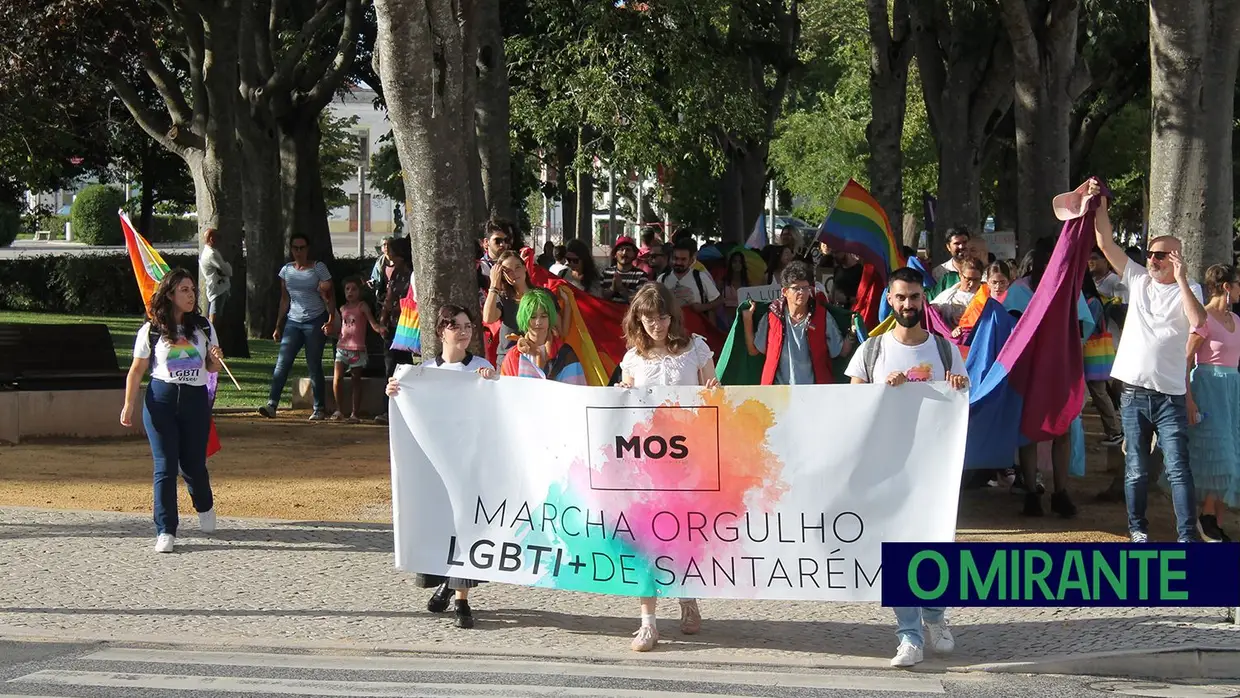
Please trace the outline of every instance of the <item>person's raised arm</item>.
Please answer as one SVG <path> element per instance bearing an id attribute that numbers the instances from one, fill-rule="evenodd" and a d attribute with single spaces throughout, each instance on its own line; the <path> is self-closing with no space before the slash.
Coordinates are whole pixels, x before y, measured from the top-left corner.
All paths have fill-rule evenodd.
<path id="1" fill-rule="evenodd" d="M 1188 281 L 1186 267 L 1181 252 L 1174 251 L 1167 255 L 1173 266 L 1174 277 L 1179 288 L 1184 311 L 1192 328 L 1202 327 L 1206 322 L 1207 314 L 1202 304 L 1193 291 Z"/>
<path id="2" fill-rule="evenodd" d="M 1110 265 L 1122 279 L 1127 264 L 1131 261 L 1120 246 L 1114 240 L 1114 228 L 1109 216 L 1109 202 L 1106 197 L 1102 196 L 1100 184 L 1095 180 L 1091 180 L 1088 194 L 1101 197 L 1095 216 L 1095 236 L 1097 245 Z"/>
<path id="3" fill-rule="evenodd" d="M 482 324 L 491 324 L 501 319 L 501 311 L 499 306 L 503 266 L 499 264 L 494 264 L 491 269 L 488 290 L 482 312 Z"/>

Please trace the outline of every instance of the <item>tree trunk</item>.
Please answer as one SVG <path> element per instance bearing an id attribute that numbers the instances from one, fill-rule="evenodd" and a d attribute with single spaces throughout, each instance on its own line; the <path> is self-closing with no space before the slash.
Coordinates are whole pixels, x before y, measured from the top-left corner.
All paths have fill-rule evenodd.
<path id="1" fill-rule="evenodd" d="M 1018 179 L 1018 207 L 1017 236 L 1018 250 L 1029 250 L 1036 239 L 1057 234 L 1061 225 L 1055 218 L 1051 203 L 1054 196 L 1069 189 L 1071 109 L 1087 82 L 1085 72 L 1078 72 L 1077 50 L 1078 0 L 1002 0 L 1002 16 L 1013 46 L 1015 82 L 1015 106 Z"/>
<path id="2" fill-rule="evenodd" d="M 279 287 L 277 274 L 286 257 L 284 250 L 280 200 L 280 162 L 277 129 L 269 114 L 252 114 L 238 123 L 245 158 L 243 210 L 247 265 L 246 302 L 250 336 L 256 338 L 270 337 L 278 319 Z"/>
<path id="3" fill-rule="evenodd" d="M 996 180 L 995 205 L 994 217 L 996 230 L 1015 231 L 1019 217 L 1019 181 L 1016 150 L 1014 145 L 1003 145 L 997 152 L 998 168 Z M 1018 246 L 1020 253 L 1027 252 L 1031 247 Z"/>
<path id="4" fill-rule="evenodd" d="M 509 136 L 510 117 L 508 76 L 500 16 L 500 0 L 477 0 L 477 10 L 479 39 L 477 62 L 478 78 L 475 116 L 482 185 L 485 195 L 487 211 L 492 215 L 515 221 L 515 203 L 512 196 L 511 154 Z"/>
<path id="5" fill-rule="evenodd" d="M 279 152 L 280 204 L 283 227 L 282 237 L 285 242 L 294 231 L 309 235 L 312 258 L 321 261 L 333 260 L 334 255 L 319 165 L 321 134 L 317 112 L 311 114 L 306 110 L 300 110 L 279 122 Z M 359 226 L 361 222 L 362 209 L 359 201 Z"/>
<path id="6" fill-rule="evenodd" d="M 594 213 L 594 178 L 592 174 L 592 168 L 581 167 L 576 171 L 575 202 L 576 221 L 575 226 L 576 238 L 584 242 L 588 245 L 594 245 L 593 217 Z"/>
<path id="7" fill-rule="evenodd" d="M 902 134 L 906 109 L 908 68 L 913 52 L 907 0 L 896 0 L 893 6 L 894 26 L 888 27 L 888 0 L 866 0 L 870 37 L 870 68 L 869 77 L 871 116 L 866 131 L 870 154 L 867 164 L 871 192 L 887 214 L 895 236 L 901 237 L 900 229 L 903 218 L 903 191 Z"/>
<path id="8" fill-rule="evenodd" d="M 1201 0 L 1191 3 L 1162 0 L 1150 0 L 1150 28 L 1152 129 L 1150 173 L 1149 237 L 1170 234 L 1181 238 L 1190 276 L 1200 281 L 1209 265 L 1232 262 L 1233 192 L 1232 138 L 1240 29 L 1240 4 L 1229 0 Z"/>
<path id="9" fill-rule="evenodd" d="M 969 104 L 964 100 L 944 101 L 945 112 L 950 115 L 940 127 L 937 140 L 939 165 L 938 196 L 935 212 L 935 228 L 929 251 L 934 262 L 939 263 L 946 259 L 946 231 L 951 228 L 966 227 L 973 235 L 981 232 L 983 219 L 980 202 L 980 187 L 984 145 L 971 137 L 967 113 Z"/>
<path id="10" fill-rule="evenodd" d="M 476 49 L 473 0 L 377 0 L 378 30 L 376 57 L 392 122 L 394 138 L 407 184 L 408 216 L 418 302 L 429 311 L 422 312 L 423 353 L 432 355 L 439 350 L 433 309 L 449 302 L 476 309 L 479 301 L 474 267 L 478 221 L 473 208 L 469 159 L 475 155 L 473 84 L 476 78 Z"/>

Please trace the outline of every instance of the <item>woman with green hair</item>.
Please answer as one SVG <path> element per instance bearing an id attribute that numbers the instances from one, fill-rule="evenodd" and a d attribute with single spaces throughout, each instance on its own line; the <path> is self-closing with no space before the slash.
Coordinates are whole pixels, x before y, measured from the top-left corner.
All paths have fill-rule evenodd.
<path id="1" fill-rule="evenodd" d="M 515 351 L 509 351 L 505 357 L 500 370 L 502 376 L 539 378 L 577 385 L 587 385 L 583 369 L 574 350 L 555 335 L 553 328 L 557 327 L 559 315 L 554 295 L 544 289 L 536 288 L 526 292 L 521 298 L 516 317 L 518 328 L 522 334 L 509 336 L 515 343 Z"/>

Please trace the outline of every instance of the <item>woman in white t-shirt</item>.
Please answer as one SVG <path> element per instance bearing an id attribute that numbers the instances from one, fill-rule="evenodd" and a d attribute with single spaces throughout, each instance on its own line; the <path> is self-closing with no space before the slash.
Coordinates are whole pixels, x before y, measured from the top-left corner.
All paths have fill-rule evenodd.
<path id="1" fill-rule="evenodd" d="M 471 354 L 469 350 L 475 328 L 473 314 L 464 307 L 448 304 L 440 307 L 436 324 L 436 334 L 440 341 L 441 351 L 438 356 L 424 359 L 423 366 L 455 371 L 472 371 L 487 379 L 494 379 L 497 375 L 493 365 L 487 359 Z M 436 588 L 427 604 L 428 612 L 439 613 L 446 611 L 451 597 L 455 594 L 454 609 L 456 628 L 473 628 L 474 620 L 468 600 L 469 590 L 479 584 L 477 580 L 417 574 L 417 583 L 423 588 Z M 386 394 L 393 398 L 400 393 L 399 378 L 391 377 L 387 385 Z"/>
<path id="2" fill-rule="evenodd" d="M 642 285 L 632 300 L 623 322 L 623 329 L 629 348 L 620 364 L 622 376 L 618 386 L 625 388 L 656 386 L 702 386 L 713 388 L 719 385 L 711 350 L 701 336 L 688 334 L 683 325 L 681 309 L 671 291 L 662 283 Z M 656 617 L 657 598 L 644 596 L 641 600 L 641 625 L 630 645 L 634 651 L 650 651 L 659 641 Z M 697 633 L 701 626 L 701 615 L 696 599 L 681 599 L 681 632 L 688 635 Z"/>
<path id="3" fill-rule="evenodd" d="M 211 409 L 207 386 L 209 374 L 218 372 L 222 365 L 222 354 L 212 324 L 199 314 L 195 281 L 188 271 L 177 269 L 164 276 L 150 303 L 147 322 L 138 331 L 126 384 L 126 397 L 120 420 L 122 425 L 131 427 L 138 402 L 141 383 L 149 365 L 151 378 L 142 403 L 142 418 L 154 459 L 154 518 L 157 535 L 155 551 L 172 552 L 178 527 L 176 474 L 181 473 L 199 517 L 200 529 L 205 533 L 213 533 L 215 526 L 213 499 L 206 463 Z"/>

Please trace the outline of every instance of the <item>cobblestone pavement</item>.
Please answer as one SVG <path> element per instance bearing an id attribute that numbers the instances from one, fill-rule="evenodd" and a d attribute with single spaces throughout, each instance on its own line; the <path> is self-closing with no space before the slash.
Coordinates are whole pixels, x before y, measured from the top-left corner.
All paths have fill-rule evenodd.
<path id="1" fill-rule="evenodd" d="M 496 584 L 482 585 L 473 596 L 478 625 L 468 632 L 453 628 L 450 617 L 425 612 L 426 591 L 415 587 L 411 576 L 393 569 L 391 528 L 386 525 L 259 521 L 222 518 L 215 535 L 200 535 L 192 518 L 184 520 L 176 555 L 155 555 L 150 518 L 135 515 L 0 508 L 0 635 L 259 646 L 328 645 L 486 653 L 634 659 L 627 646 L 637 622 L 636 600 Z M 643 659 L 875 666 L 884 664 L 894 651 L 894 619 L 879 605 L 800 602 L 707 600 L 700 602 L 705 620 L 699 636 L 680 636 L 674 602 L 659 608 L 663 643 Z M 1240 648 L 1240 629 L 1224 621 L 1224 609 L 1118 609 L 1038 608 L 1030 609 L 954 609 L 948 613 L 959 647 L 947 665 L 1030 659 L 1067 654 L 1189 645 Z"/>

